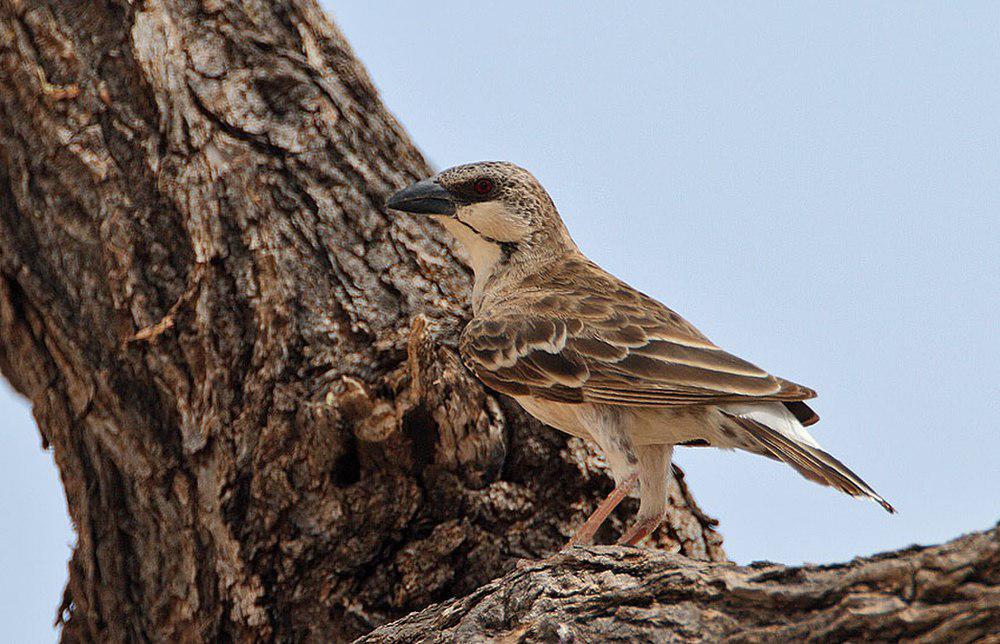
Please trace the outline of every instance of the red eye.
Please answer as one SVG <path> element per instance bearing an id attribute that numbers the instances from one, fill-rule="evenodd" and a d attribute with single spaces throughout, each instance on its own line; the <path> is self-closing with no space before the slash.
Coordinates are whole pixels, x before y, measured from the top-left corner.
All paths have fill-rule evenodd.
<path id="1" fill-rule="evenodd" d="M 475 181 L 473 188 L 476 193 L 481 196 L 485 196 L 494 190 L 494 185 L 492 181 L 486 178 L 482 178 Z"/>

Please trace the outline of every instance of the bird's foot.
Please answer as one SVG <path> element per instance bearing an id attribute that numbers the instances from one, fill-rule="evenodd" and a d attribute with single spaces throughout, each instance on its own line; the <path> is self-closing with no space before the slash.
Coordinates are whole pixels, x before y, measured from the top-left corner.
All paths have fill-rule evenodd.
<path id="1" fill-rule="evenodd" d="M 633 546 L 649 535 L 659 526 L 662 521 L 662 516 L 650 516 L 646 517 L 639 517 L 636 521 L 622 536 L 617 542 L 618 545 L 628 545 Z"/>

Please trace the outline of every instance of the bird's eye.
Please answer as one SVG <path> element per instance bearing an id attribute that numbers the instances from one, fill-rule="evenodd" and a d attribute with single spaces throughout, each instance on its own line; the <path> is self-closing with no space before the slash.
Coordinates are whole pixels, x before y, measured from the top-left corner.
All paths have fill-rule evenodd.
<path id="1" fill-rule="evenodd" d="M 484 178 L 480 178 L 474 182 L 473 189 L 476 194 L 480 196 L 485 196 L 492 192 L 494 188 L 494 184 L 490 179 Z"/>

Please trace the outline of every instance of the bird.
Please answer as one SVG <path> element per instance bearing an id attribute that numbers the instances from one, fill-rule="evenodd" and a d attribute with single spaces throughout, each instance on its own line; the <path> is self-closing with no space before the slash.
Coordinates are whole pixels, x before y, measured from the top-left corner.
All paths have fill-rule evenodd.
<path id="1" fill-rule="evenodd" d="M 607 462 L 615 487 L 570 539 L 567 546 L 590 544 L 600 526 L 622 500 L 638 488 L 639 510 L 617 543 L 635 546 L 659 526 L 666 512 L 674 446 L 701 446 L 741 450 L 784 462 L 808 479 L 853 496 L 870 498 L 892 514 L 895 508 L 838 459 L 823 450 L 806 428 L 820 419 L 806 401 L 817 396 L 814 390 L 771 374 L 717 346 L 680 315 L 606 271 L 585 256 L 573 240 L 550 195 L 530 172 L 508 161 L 487 161 L 454 166 L 393 193 L 386 203 L 388 209 L 435 219 L 463 246 L 473 273 L 470 320 L 461 333 L 458 344 L 463 364 L 490 389 L 510 397 L 539 422 L 596 444 Z"/>

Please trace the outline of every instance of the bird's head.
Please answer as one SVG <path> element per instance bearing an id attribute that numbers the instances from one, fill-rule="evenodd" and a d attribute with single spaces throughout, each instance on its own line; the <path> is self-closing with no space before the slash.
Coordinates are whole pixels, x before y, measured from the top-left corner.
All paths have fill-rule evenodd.
<path id="1" fill-rule="evenodd" d="M 549 195 L 533 175 L 523 168 L 508 162 L 480 162 L 452 167 L 397 192 L 387 200 L 387 208 L 411 213 L 428 215 L 440 221 L 465 247 L 478 280 L 485 277 L 500 263 L 533 258 L 576 248 L 569 236 Z"/>

